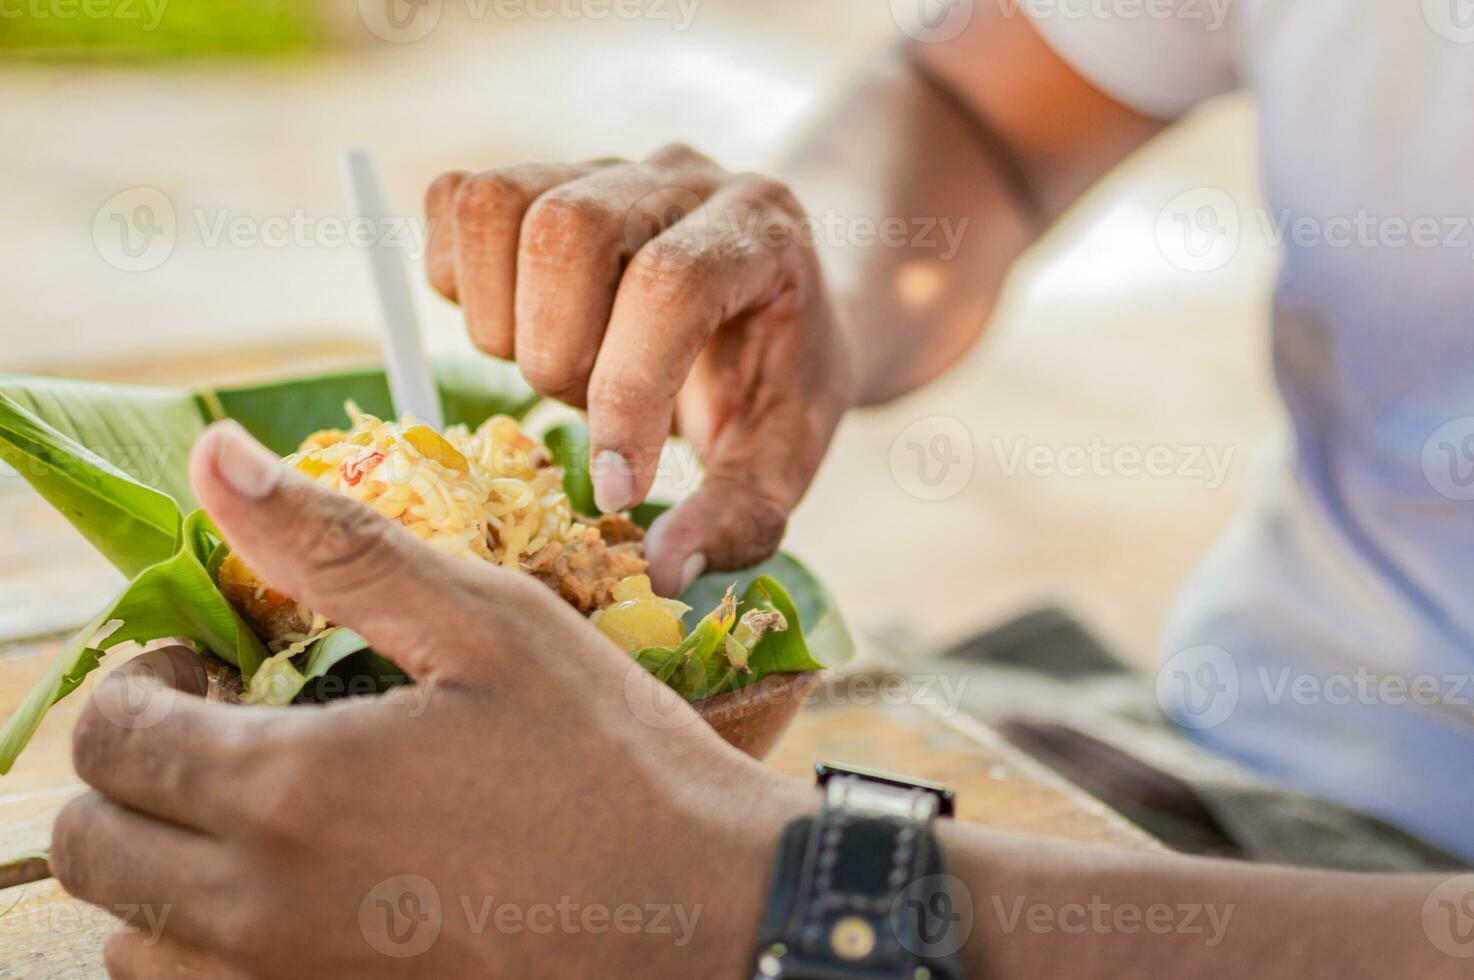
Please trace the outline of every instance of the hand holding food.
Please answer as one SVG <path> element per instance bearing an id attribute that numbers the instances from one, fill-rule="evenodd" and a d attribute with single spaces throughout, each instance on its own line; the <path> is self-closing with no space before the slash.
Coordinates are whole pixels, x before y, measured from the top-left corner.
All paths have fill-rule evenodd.
<path id="1" fill-rule="evenodd" d="M 381 691 L 407 681 L 405 667 L 237 555 L 195 500 L 184 465 L 207 420 L 228 415 L 290 460 L 299 475 L 365 504 L 365 512 L 464 562 L 513 567 L 591 619 L 628 657 L 698 708 L 718 731 L 749 752 L 765 752 L 800 703 L 809 682 L 794 675 L 842 663 L 854 649 L 835 604 L 809 570 L 785 553 L 741 573 L 703 577 L 676 602 L 656 595 L 644 574 L 643 530 L 662 508 L 648 503 L 629 515 L 596 513 L 588 472 L 586 428 L 576 422 L 560 423 L 535 438 L 518 422 L 537 401 L 510 367 L 476 355 L 440 360 L 436 374 L 451 426 L 443 435 L 413 421 L 384 421 L 356 409 L 345 418 L 343 404 L 359 399 L 386 412 L 389 394 L 382 373 L 355 371 L 217 390 L 150 388 L 20 377 L 0 378 L 0 451 L 129 581 L 63 645 L 20 706 L 0 726 L 0 775 L 10 770 L 55 703 L 68 696 L 119 646 L 170 639 L 192 642 L 212 668 L 212 697 L 275 704 Z M 121 442 L 157 447 L 162 468 L 141 457 L 115 465 L 89 448 Z M 749 721 L 754 700 L 763 703 L 760 727 Z M 301 534 L 278 542 L 283 549 L 301 548 Z"/>
<path id="2" fill-rule="evenodd" d="M 784 185 L 768 178 L 729 173 L 684 146 L 669 146 L 641 162 L 611 160 L 575 165 L 539 164 L 441 176 L 426 200 L 432 229 L 426 266 L 434 288 L 462 306 L 471 336 L 483 351 L 515 362 L 537 392 L 588 409 L 596 490 L 601 509 L 613 513 L 643 502 L 653 483 L 661 449 L 673 427 L 696 446 L 707 466 L 703 488 L 653 525 L 647 550 L 656 593 L 678 596 L 703 569 L 746 568 L 776 551 L 789 514 L 810 483 L 841 415 L 852 402 L 851 358 L 843 341 L 799 203 Z"/>
<path id="3" fill-rule="evenodd" d="M 160 943 L 141 933 L 118 933 L 106 950 L 113 976 L 358 977 L 416 975 L 545 977 L 739 974 L 760 903 L 761 875 L 731 877 L 732 867 L 760 867 L 783 821 L 810 805 L 811 790 L 731 750 L 682 705 L 693 724 L 652 727 L 641 722 L 627 699 L 656 694 L 659 683 L 620 654 L 568 604 L 533 577 L 431 546 L 403 527 L 290 471 L 234 427 L 216 427 L 203 437 L 191 463 L 197 495 L 247 565 L 331 621 L 361 633 L 416 681 L 406 694 L 354 699 L 326 707 L 242 708 L 203 702 L 197 659 L 185 650 L 148 653 L 104 681 L 77 726 L 76 771 L 96 790 L 70 804 L 57 822 L 52 860 L 55 874 L 72 893 L 106 908 L 140 902 L 169 907 Z M 585 909 L 632 909 L 657 930 L 506 928 L 484 914 L 519 909 L 572 907 L 578 924 Z M 375 902 L 411 902 L 436 915 L 412 961 L 390 955 L 407 949 Z M 116 724 L 149 698 L 161 707 L 148 726 Z"/>
<path id="4" fill-rule="evenodd" d="M 720 647 L 682 646 L 687 631 L 681 619 L 690 607 L 653 594 L 642 554 L 644 531 L 623 515 L 606 515 L 596 520 L 575 515 L 563 485 L 564 474 L 542 444 L 529 437 L 512 417 L 495 416 L 473 431 L 455 425 L 443 436 L 421 422 L 385 422 L 350 405 L 351 429 L 313 432 L 284 464 L 322 488 L 356 501 L 442 553 L 458 558 L 524 571 L 544 582 L 626 652 L 655 668 L 690 669 L 702 685 L 687 693 L 707 696 L 728 685 L 734 674 L 752 674 L 746 660 L 764 632 L 787 629 L 787 619 L 778 610 L 752 608 L 737 623 L 735 597 L 729 596 L 701 628 L 722 640 Z M 244 699 L 257 703 L 286 704 L 296 697 L 307 681 L 295 662 L 337 629 L 324 616 L 260 578 L 234 550 L 219 564 L 219 588 L 274 654 L 250 676 Z M 720 681 L 707 686 L 709 660 L 727 657 Z"/>

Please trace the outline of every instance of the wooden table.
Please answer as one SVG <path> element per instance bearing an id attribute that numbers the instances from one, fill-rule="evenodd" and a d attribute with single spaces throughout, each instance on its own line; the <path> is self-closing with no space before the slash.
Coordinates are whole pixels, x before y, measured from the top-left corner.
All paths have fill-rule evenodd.
<path id="1" fill-rule="evenodd" d="M 845 697 L 843 680 L 827 687 L 837 692 L 804 709 L 769 761 L 781 770 L 805 776 L 820 759 L 892 770 L 944 782 L 959 789 L 959 817 L 1007 830 L 1142 849 L 1159 846 L 1113 812 L 1001 741 L 994 733 L 962 716 L 940 717 L 922 706 L 897 704 L 905 698 Z M 86 687 L 53 710 L 11 774 L 0 778 L 0 977 L 68 978 L 101 976 L 100 940 L 112 926 L 108 915 L 67 897 L 49 877 L 44 859 L 55 812 L 81 788 L 70 767 L 70 729 L 85 700 Z M 0 479 L 0 717 L 9 715 L 65 639 L 57 630 L 78 623 L 97 609 L 119 582 L 114 573 L 17 478 Z M 865 662 L 883 667 L 887 660 L 872 651 Z M 109 657 L 115 665 L 129 655 L 120 652 Z"/>

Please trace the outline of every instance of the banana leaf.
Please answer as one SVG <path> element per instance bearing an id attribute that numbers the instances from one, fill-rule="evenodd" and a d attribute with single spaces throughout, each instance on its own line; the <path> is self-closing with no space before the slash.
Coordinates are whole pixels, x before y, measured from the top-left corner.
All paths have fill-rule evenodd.
<path id="1" fill-rule="evenodd" d="M 186 453 L 205 424 L 185 394 L 44 379 L 28 384 L 23 380 L 0 377 L 0 458 L 22 475 L 127 577 L 175 554 L 181 531 L 181 507 L 193 505 L 181 459 L 170 459 L 171 454 Z"/>
<path id="2" fill-rule="evenodd" d="M 270 449 L 286 455 L 307 433 L 344 424 L 343 404 L 350 399 L 381 418 L 392 413 L 389 389 L 381 369 L 336 373 L 248 387 L 197 390 L 127 386 L 0 374 L 0 458 L 19 473 L 129 579 L 131 583 L 66 644 L 51 668 L 0 730 L 0 773 L 7 773 L 52 704 L 75 689 L 108 650 L 122 643 L 182 636 L 240 670 L 247 681 L 268 658 L 267 651 L 218 590 L 215 573 L 229 550 L 206 515 L 196 510 L 186 474 L 189 450 L 204 427 L 216 419 L 233 417 Z M 689 696 L 713 696 L 775 672 L 839 665 L 852 655 L 853 644 L 834 603 L 813 575 L 793 558 L 781 554 L 746 573 L 704 576 L 681 598 L 696 610 L 711 609 L 735 581 L 744 609 L 764 603 L 783 612 L 792 628 L 764 636 L 752 651 L 748 674 L 729 671 L 721 654 L 702 659 L 700 672 L 681 659 L 683 681 L 673 685 Z M 539 401 L 512 365 L 477 357 L 437 359 L 434 369 L 447 422 L 474 426 L 495 413 L 523 417 Z M 321 637 L 301 661 L 303 682 L 319 681 L 344 670 L 361 670 L 382 685 L 403 681 L 397 670 L 348 629 Z M 567 470 L 569 497 L 582 512 L 592 512 L 587 433 L 582 425 L 567 425 L 547 434 L 548 443 Z M 645 527 L 664 508 L 648 504 L 634 515 Z"/>
<path id="3" fill-rule="evenodd" d="M 146 569 L 65 645 L 45 674 L 0 731 L 0 773 L 7 773 L 52 704 L 73 691 L 110 648 L 129 641 L 144 642 L 165 637 L 182 637 L 243 670 L 252 669 L 267 655 L 264 647 L 219 591 L 205 564 L 219 537 L 203 513 L 197 511 L 182 524 L 182 544 L 174 556 Z"/>

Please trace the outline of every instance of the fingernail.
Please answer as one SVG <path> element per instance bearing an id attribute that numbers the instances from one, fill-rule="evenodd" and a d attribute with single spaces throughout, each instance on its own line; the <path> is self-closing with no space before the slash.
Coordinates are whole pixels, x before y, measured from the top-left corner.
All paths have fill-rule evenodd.
<path id="1" fill-rule="evenodd" d="M 611 513 L 623 510 L 630 505 L 634 492 L 633 475 L 629 465 L 622 455 L 613 450 L 602 450 L 595 457 L 591 465 L 596 505 L 602 513 Z"/>
<path id="2" fill-rule="evenodd" d="M 684 593 L 705 570 L 707 566 L 707 559 L 704 554 L 698 553 L 688 557 L 682 567 L 680 593 Z"/>
<path id="3" fill-rule="evenodd" d="M 213 431 L 216 442 L 214 463 L 218 473 L 236 492 L 249 499 L 260 500 L 273 491 L 281 480 L 283 469 L 281 462 L 232 419 L 214 425 Z"/>

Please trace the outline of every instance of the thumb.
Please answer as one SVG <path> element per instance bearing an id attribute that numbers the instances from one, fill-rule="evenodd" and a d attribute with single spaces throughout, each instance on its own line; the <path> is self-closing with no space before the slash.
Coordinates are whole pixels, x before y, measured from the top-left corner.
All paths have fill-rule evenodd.
<path id="1" fill-rule="evenodd" d="M 455 559 L 418 541 L 404 529 L 360 503 L 320 487 L 294 473 L 234 421 L 225 421 L 209 427 L 197 442 L 190 459 L 190 476 L 197 496 L 231 547 L 262 580 L 336 624 L 352 629 L 418 680 L 437 675 L 472 680 L 486 671 L 489 640 L 511 625 L 495 621 L 512 614 L 504 607 L 521 605 L 517 575 Z"/>
<path id="2" fill-rule="evenodd" d="M 790 512 L 799 494 L 766 487 L 754 478 L 751 466 L 732 460 L 711 467 L 699 491 L 654 521 L 645 542 L 652 586 L 660 595 L 679 596 L 704 571 L 748 568 L 772 556 L 782 541 Z"/>

